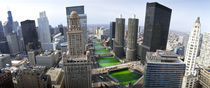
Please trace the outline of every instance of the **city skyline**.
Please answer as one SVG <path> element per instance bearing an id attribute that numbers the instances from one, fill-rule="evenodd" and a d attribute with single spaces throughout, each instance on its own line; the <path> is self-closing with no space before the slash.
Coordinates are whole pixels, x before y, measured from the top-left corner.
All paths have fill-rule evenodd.
<path id="1" fill-rule="evenodd" d="M 202 25 L 201 32 L 210 32 L 210 26 L 208 26 L 208 23 L 210 23 L 210 20 L 206 19 L 208 14 L 208 7 L 209 9 L 208 3 L 210 3 L 209 1 L 203 2 L 196 1 L 194 0 L 189 3 L 187 1 L 175 0 L 170 1 L 168 0 L 164 1 L 158 0 L 151 0 L 139 1 L 135 0 L 131 2 L 127 0 L 118 1 L 120 0 L 112 1 L 99 0 L 101 1 L 95 0 L 90 0 L 88 1 L 84 0 L 80 0 L 76 3 L 75 0 L 47 0 L 43 1 L 39 0 L 21 0 L 17 1 L 13 0 L 9 0 L 7 1 L 2 1 L 2 3 L 0 3 L 0 11 L 3 13 L 0 13 L 0 19 L 3 23 L 6 21 L 7 17 L 7 11 L 10 10 L 12 11 L 14 21 L 19 21 L 17 22 L 23 21 L 28 19 L 35 20 L 39 17 L 39 12 L 46 11 L 47 17 L 48 15 L 50 25 L 55 26 L 59 25 L 60 24 L 67 25 L 66 17 L 65 12 L 65 7 L 71 6 L 84 5 L 85 7 L 85 12 L 87 15 L 88 24 L 109 24 L 110 21 L 114 21 L 116 17 L 119 17 L 121 13 L 123 17 L 127 19 L 127 18 L 132 17 L 135 13 L 139 21 L 139 26 L 144 26 L 145 14 L 146 7 L 145 9 L 145 7 L 147 2 L 158 2 L 167 6 L 173 9 L 172 13 L 170 29 L 189 33 L 192 27 L 194 21 L 196 17 L 200 17 L 202 22 Z M 126 26 L 128 20 L 126 20 Z M 203 13 L 207 13 L 207 14 L 203 14 Z"/>

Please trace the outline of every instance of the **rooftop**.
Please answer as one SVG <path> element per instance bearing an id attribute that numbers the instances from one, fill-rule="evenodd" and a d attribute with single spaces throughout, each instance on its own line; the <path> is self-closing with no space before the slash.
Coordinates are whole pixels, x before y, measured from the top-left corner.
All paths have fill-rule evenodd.
<path id="1" fill-rule="evenodd" d="M 183 63 L 178 57 L 178 55 L 171 51 L 164 51 L 158 50 L 155 52 L 147 52 L 147 61 L 151 62 L 155 62 L 168 63 Z"/>
<path id="2" fill-rule="evenodd" d="M 10 56 L 9 54 L 0 54 L 0 59 Z"/>
<path id="3" fill-rule="evenodd" d="M 57 82 L 59 78 L 62 73 L 62 68 L 51 68 L 51 70 L 50 68 L 46 74 L 51 76 L 51 81 Z"/>

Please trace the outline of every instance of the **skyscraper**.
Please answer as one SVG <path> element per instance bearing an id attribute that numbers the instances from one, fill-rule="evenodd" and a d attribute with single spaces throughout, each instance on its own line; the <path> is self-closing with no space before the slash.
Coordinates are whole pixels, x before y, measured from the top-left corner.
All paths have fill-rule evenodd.
<path id="1" fill-rule="evenodd" d="M 126 56 L 126 60 L 129 61 L 133 61 L 137 59 L 136 57 L 137 55 L 137 38 L 138 34 L 137 36 L 138 30 L 138 24 L 139 20 L 135 18 L 129 18 L 128 22 L 128 26 L 127 41 L 126 39 L 127 43 Z"/>
<path id="2" fill-rule="evenodd" d="M 144 59 L 146 55 L 146 52 L 149 51 L 155 52 L 158 49 L 165 50 L 166 48 L 168 36 L 170 22 L 171 14 L 172 10 L 171 9 L 156 2 L 151 2 L 153 3 L 147 3 L 146 11 L 145 22 L 144 29 L 143 42 L 142 47 L 143 47 L 141 59 L 142 58 Z"/>
<path id="3" fill-rule="evenodd" d="M 113 43 L 115 36 L 115 22 L 111 22 L 110 25 L 110 46 L 113 50 Z"/>
<path id="4" fill-rule="evenodd" d="M 16 54 L 20 53 L 20 49 L 18 39 L 16 34 L 15 33 L 11 33 L 6 36 L 6 37 L 8 44 L 11 56 L 12 55 L 16 55 Z"/>
<path id="5" fill-rule="evenodd" d="M 51 42 L 51 38 L 49 26 L 49 22 L 47 17 L 45 11 L 41 12 L 40 13 L 40 17 L 38 19 L 38 32 L 39 38 L 41 45 L 42 49 L 44 50 L 48 50 L 48 48 L 47 48 Z"/>
<path id="6" fill-rule="evenodd" d="M 114 47 L 114 51 L 116 56 L 121 58 L 124 57 L 125 53 L 124 52 L 124 40 L 125 26 L 125 19 L 123 18 L 116 18 L 115 31 Z"/>
<path id="7" fill-rule="evenodd" d="M 12 33 L 13 29 L 13 19 L 11 11 L 8 11 L 8 16 L 7 20 L 8 20 L 5 25 L 5 35 Z"/>
<path id="8" fill-rule="evenodd" d="M 65 74 L 65 87 L 68 88 L 91 88 L 92 84 L 91 83 L 91 64 L 89 60 L 84 54 L 84 36 L 83 32 L 84 32 L 82 28 L 81 27 L 79 20 L 80 20 L 78 15 L 76 11 L 72 11 L 70 15 L 68 20 L 69 26 L 67 30 L 67 53 L 63 54 L 63 62 Z"/>
<path id="9" fill-rule="evenodd" d="M 40 45 L 38 41 L 38 38 L 35 25 L 35 21 L 33 20 L 24 20 L 26 21 L 22 21 L 21 24 L 22 32 L 24 43 L 25 46 L 27 51 L 29 51 L 31 49 L 37 49 L 41 46 Z"/>
<path id="10" fill-rule="evenodd" d="M 197 20 L 196 20 L 192 30 L 189 36 L 189 38 L 186 52 L 184 61 L 186 65 L 185 76 L 183 82 L 183 88 L 193 88 L 195 84 L 194 85 L 195 81 L 192 77 L 191 79 L 191 77 L 196 75 L 195 67 L 195 63 L 197 56 L 199 49 L 198 51 L 200 39 L 201 34 L 200 33 L 201 31 L 200 26 L 201 28 L 200 19 L 198 16 Z"/>
<path id="11" fill-rule="evenodd" d="M 199 60 L 199 64 L 205 67 L 209 67 L 210 65 L 210 33 L 208 32 L 209 33 L 204 33 L 202 41 L 201 50 Z"/>
<path id="12" fill-rule="evenodd" d="M 146 70 L 144 75 L 145 85 L 144 87 L 147 88 L 181 88 L 183 78 L 185 71 L 185 63 L 177 57 L 179 56 L 174 53 L 175 52 L 169 51 L 161 51 L 157 50 L 156 52 L 147 52 L 147 56 L 146 57 L 147 61 Z"/>
<path id="13" fill-rule="evenodd" d="M 7 40 L 6 39 L 3 28 L 2 22 L 0 20 L 0 42 L 3 41 Z"/>
<path id="14" fill-rule="evenodd" d="M 83 35 L 85 44 L 87 43 L 87 17 L 84 10 L 84 6 L 72 6 L 70 7 L 66 7 L 66 9 L 67 23 L 70 24 L 68 22 L 69 16 L 72 11 L 76 11 L 78 14 L 80 18 L 80 24 L 84 32 L 84 37 Z M 69 25 L 68 26 L 69 28 Z"/>

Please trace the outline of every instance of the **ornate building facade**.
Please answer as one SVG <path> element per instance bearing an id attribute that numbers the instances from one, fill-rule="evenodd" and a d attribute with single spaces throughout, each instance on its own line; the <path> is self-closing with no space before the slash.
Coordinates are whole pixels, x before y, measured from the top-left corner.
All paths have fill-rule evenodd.
<path id="1" fill-rule="evenodd" d="M 186 65 L 185 73 L 185 77 L 184 78 L 182 87 L 185 88 L 194 88 L 195 84 L 195 82 L 197 79 L 195 68 L 195 63 L 199 50 L 200 39 L 201 33 L 200 35 L 201 28 L 200 30 L 201 25 L 200 23 L 200 19 L 199 16 L 195 22 L 195 25 L 194 25 L 189 37 L 189 39 L 186 52 L 185 59 L 184 61 Z"/>
<path id="2" fill-rule="evenodd" d="M 84 44 L 84 35 L 83 31 L 84 32 L 80 24 L 80 19 L 76 11 L 72 11 L 68 20 L 69 26 L 68 24 L 67 37 L 67 52 L 63 54 L 63 60 L 65 79 L 65 87 L 68 88 L 91 88 L 92 84 L 91 86 L 91 64 L 89 60 L 85 55 Z"/>

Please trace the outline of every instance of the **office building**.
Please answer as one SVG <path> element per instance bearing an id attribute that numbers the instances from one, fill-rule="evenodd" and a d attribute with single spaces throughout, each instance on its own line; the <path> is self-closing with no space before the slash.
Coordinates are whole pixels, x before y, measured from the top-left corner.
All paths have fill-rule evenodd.
<path id="1" fill-rule="evenodd" d="M 35 66 L 36 64 L 36 57 L 39 53 L 41 51 L 31 50 L 33 51 L 29 51 L 27 52 L 28 56 L 29 63 L 31 66 Z"/>
<path id="2" fill-rule="evenodd" d="M 14 88 L 14 86 L 12 78 L 11 72 L 6 70 L 0 70 L 0 88 Z"/>
<path id="3" fill-rule="evenodd" d="M 8 63 L 11 67 L 11 59 L 9 54 L 0 54 L 0 69 L 3 68 L 5 68 Z"/>
<path id="4" fill-rule="evenodd" d="M 8 44 L 10 52 L 11 55 L 15 55 L 19 53 L 20 53 L 19 44 L 19 40 L 18 42 L 17 35 L 15 33 L 11 33 L 6 36 L 6 37 Z"/>
<path id="5" fill-rule="evenodd" d="M 51 78 L 52 87 L 55 88 L 64 88 L 64 72 L 62 68 L 50 68 L 47 72 L 46 74 L 50 76 Z"/>
<path id="6" fill-rule="evenodd" d="M 17 74 L 17 87 L 20 88 L 50 88 L 52 87 L 51 82 L 50 76 L 48 75 L 46 75 L 46 67 L 42 66 L 38 66 L 31 68 L 21 69 Z"/>
<path id="7" fill-rule="evenodd" d="M 7 41 L 0 41 L 0 47 L 1 45 L 0 49 L 0 53 L 9 54 L 10 53 L 9 46 Z"/>
<path id="8" fill-rule="evenodd" d="M 4 53 L 9 54 L 10 53 L 8 43 L 6 39 L 6 37 L 4 33 L 2 22 L 0 20 L 0 47 L 1 45 L 0 49 L 0 53 Z"/>
<path id="9" fill-rule="evenodd" d="M 96 34 L 95 34 L 97 39 L 102 40 L 107 39 L 109 35 L 109 30 L 102 27 L 97 27 L 96 30 Z"/>
<path id="10" fill-rule="evenodd" d="M 52 48 L 47 46 L 52 45 L 50 44 L 51 42 L 51 36 L 50 31 L 48 18 L 47 17 L 45 11 L 41 12 L 40 13 L 40 17 L 38 19 L 38 32 L 39 40 L 41 44 L 42 49 L 45 50 L 49 50 Z"/>
<path id="11" fill-rule="evenodd" d="M 13 31 L 13 19 L 11 11 L 6 12 L 8 13 L 7 22 L 6 22 L 4 27 L 5 31 L 5 35 L 11 34 Z"/>
<path id="12" fill-rule="evenodd" d="M 146 73 L 144 74 L 145 82 L 145 88 L 181 88 L 182 84 L 183 77 L 185 72 L 185 63 L 177 57 L 179 56 L 174 53 L 175 52 L 169 51 L 162 51 L 158 50 L 155 52 L 147 52 L 146 58 L 147 62 L 146 69 Z"/>
<path id="13" fill-rule="evenodd" d="M 36 65 L 41 66 L 46 66 L 48 68 L 52 67 L 56 65 L 57 62 L 58 64 L 58 57 L 59 59 L 58 52 L 54 51 L 56 52 L 52 51 L 46 51 L 36 56 Z"/>
<path id="14" fill-rule="evenodd" d="M 110 25 L 110 45 L 109 45 L 113 50 L 113 43 L 115 36 L 115 22 L 111 22 Z"/>
<path id="15" fill-rule="evenodd" d="M 87 15 L 86 15 L 84 10 L 84 6 L 72 6 L 70 7 L 66 7 L 67 24 L 68 23 L 69 24 L 68 20 L 69 18 L 69 16 L 72 11 L 76 11 L 80 18 L 80 24 L 82 28 L 83 32 L 84 31 L 83 35 L 84 34 L 83 38 L 84 36 L 84 41 L 86 45 L 87 43 Z M 69 27 L 69 25 L 67 26 Z"/>
<path id="16" fill-rule="evenodd" d="M 63 62 L 65 78 L 65 87 L 68 88 L 90 88 L 92 87 L 91 72 L 91 64 L 89 60 L 84 54 L 85 50 L 84 49 L 84 39 L 83 35 L 84 35 L 83 31 L 80 25 L 79 18 L 79 17 L 76 11 L 72 11 L 70 15 L 68 20 L 69 26 L 68 30 L 67 31 L 67 53 L 64 53 L 63 56 Z"/>
<path id="17" fill-rule="evenodd" d="M 128 23 L 128 27 L 127 38 L 126 43 L 127 41 L 126 57 L 126 60 L 129 61 L 133 61 L 137 59 L 136 55 L 137 57 L 137 38 L 138 34 L 137 36 L 138 30 L 138 24 L 139 20 L 135 18 L 129 18 Z"/>
<path id="18" fill-rule="evenodd" d="M 192 79 L 194 81 L 191 81 L 191 78 L 192 76 L 196 76 L 195 66 L 196 60 L 199 50 L 200 38 L 201 34 L 200 33 L 201 31 L 200 26 L 201 28 L 200 19 L 198 16 L 197 20 L 196 20 L 192 30 L 191 29 L 191 33 L 190 33 L 187 47 L 184 61 L 186 65 L 185 78 L 184 76 L 183 84 L 183 88 L 193 88 L 195 84 L 195 79 Z"/>
<path id="19" fill-rule="evenodd" d="M 36 30 L 35 21 L 33 20 L 24 20 L 26 21 L 22 21 L 21 24 L 22 32 L 24 43 L 25 46 L 27 51 L 32 50 L 39 49 L 40 47 L 40 43 L 38 41 L 38 36 Z"/>
<path id="20" fill-rule="evenodd" d="M 2 22 L 0 20 L 0 42 L 3 41 L 7 40 L 6 39 L 3 28 Z"/>
<path id="21" fill-rule="evenodd" d="M 202 68 L 200 71 L 200 75 L 198 79 L 199 81 L 200 86 L 201 84 L 201 88 L 210 88 L 210 68 Z"/>
<path id="22" fill-rule="evenodd" d="M 204 33 L 202 41 L 201 50 L 199 60 L 199 64 L 205 67 L 210 67 L 210 33 Z"/>
<path id="23" fill-rule="evenodd" d="M 146 54 L 146 52 L 149 51 L 155 52 L 158 49 L 163 50 L 167 49 L 166 48 L 168 37 L 169 28 L 171 15 L 172 10 L 171 9 L 156 2 L 151 2 L 153 3 L 147 3 L 146 10 L 145 20 L 144 29 L 143 41 L 142 48 L 142 56 L 140 56 L 142 60 L 143 59 L 144 61 Z"/>
<path id="24" fill-rule="evenodd" d="M 124 57 L 125 53 L 124 52 L 124 40 L 125 26 L 125 19 L 123 18 L 116 18 L 115 31 L 114 47 L 114 52 L 116 56 L 120 58 Z"/>

